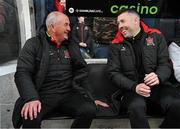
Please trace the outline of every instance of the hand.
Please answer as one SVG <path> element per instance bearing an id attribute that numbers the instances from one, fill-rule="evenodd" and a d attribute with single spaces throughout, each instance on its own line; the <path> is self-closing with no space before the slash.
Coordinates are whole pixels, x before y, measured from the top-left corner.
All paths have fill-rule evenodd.
<path id="1" fill-rule="evenodd" d="M 153 72 L 149 73 L 151 74 L 146 74 L 144 79 L 144 83 L 149 86 L 154 86 L 159 84 L 159 79 L 157 75 Z"/>
<path id="2" fill-rule="evenodd" d="M 78 44 L 82 47 L 87 47 L 87 44 L 83 42 L 81 42 Z"/>
<path id="3" fill-rule="evenodd" d="M 140 95 L 145 97 L 149 97 L 150 95 L 151 90 L 149 86 L 148 86 L 143 83 L 139 84 L 136 86 L 136 93 Z"/>
<path id="4" fill-rule="evenodd" d="M 37 114 L 40 113 L 41 109 L 41 102 L 38 100 L 34 100 L 36 101 L 32 101 L 25 103 L 21 111 L 21 116 L 24 117 L 25 120 L 28 119 L 29 116 L 30 120 L 32 120 L 36 118 L 37 118 Z"/>
<path id="5" fill-rule="evenodd" d="M 110 106 L 106 103 L 99 100 L 95 100 L 96 107 L 97 106 L 99 106 L 106 107 L 106 108 Z"/>

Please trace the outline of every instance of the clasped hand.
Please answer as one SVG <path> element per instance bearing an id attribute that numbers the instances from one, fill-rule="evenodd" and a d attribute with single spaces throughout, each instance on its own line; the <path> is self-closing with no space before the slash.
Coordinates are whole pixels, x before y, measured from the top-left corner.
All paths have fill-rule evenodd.
<path id="1" fill-rule="evenodd" d="M 150 96 L 151 88 L 149 88 L 159 84 L 159 79 L 157 75 L 153 72 L 150 73 L 145 75 L 144 82 L 145 83 L 141 83 L 136 86 L 136 93 L 140 95 L 145 97 L 149 97 Z"/>

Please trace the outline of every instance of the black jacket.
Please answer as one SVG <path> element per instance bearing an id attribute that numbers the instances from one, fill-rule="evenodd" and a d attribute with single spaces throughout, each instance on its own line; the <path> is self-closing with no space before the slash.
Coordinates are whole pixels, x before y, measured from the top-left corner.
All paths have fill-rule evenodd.
<path id="1" fill-rule="evenodd" d="M 122 89 L 129 90 L 134 90 L 134 88 L 138 83 L 137 72 L 136 65 L 135 67 L 136 62 L 134 52 L 132 47 L 130 43 L 126 40 L 123 37 L 120 33 L 117 33 L 117 34 L 114 40 L 113 39 L 113 44 L 110 45 L 110 49 L 108 61 L 108 68 L 109 76 L 113 83 Z M 167 44 L 164 37 L 161 33 L 161 32 L 155 29 L 149 28 L 142 22 L 141 23 L 141 28 L 143 31 L 143 33 L 140 45 L 142 52 L 142 67 L 144 67 L 144 71 L 148 74 L 149 73 L 154 72 L 157 74 L 161 84 L 166 82 L 170 76 L 171 74 L 172 67 L 169 62 L 169 57 L 168 53 Z"/>
<path id="2" fill-rule="evenodd" d="M 18 60 L 17 67 L 15 75 L 15 82 L 20 95 L 20 97 L 16 102 L 14 109 L 13 116 L 12 121 L 13 119 L 13 124 L 15 128 L 19 128 L 20 127 L 22 123 L 21 122 L 20 112 L 23 105 L 26 102 L 39 99 L 39 95 L 38 92 L 40 89 L 44 80 L 48 68 L 49 60 L 49 45 L 46 33 L 44 28 L 37 36 L 32 38 L 28 40 L 27 41 L 24 46 L 20 53 Z M 72 83 L 72 84 L 74 88 L 79 90 L 82 94 L 86 94 L 88 90 L 84 90 L 87 84 L 87 77 L 88 73 L 87 69 L 87 65 L 80 53 L 79 48 L 77 44 L 72 42 L 67 42 L 67 43 L 72 61 L 73 77 L 74 77 Z"/>

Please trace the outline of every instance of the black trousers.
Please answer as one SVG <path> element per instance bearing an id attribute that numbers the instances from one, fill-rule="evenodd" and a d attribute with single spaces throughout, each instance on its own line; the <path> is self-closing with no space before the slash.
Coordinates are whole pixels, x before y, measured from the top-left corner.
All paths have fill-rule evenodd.
<path id="1" fill-rule="evenodd" d="M 91 124 L 92 121 L 95 116 L 96 112 L 96 106 L 92 99 L 90 99 L 87 95 L 83 95 L 78 92 L 74 90 L 73 92 L 69 94 L 62 98 L 62 95 L 56 94 L 51 94 L 41 95 L 41 103 L 42 107 L 41 111 L 38 115 L 36 119 L 30 120 L 31 119 L 25 120 L 23 120 L 23 128 L 40 128 L 42 120 L 47 117 L 47 115 L 53 111 L 55 109 L 57 109 L 64 114 L 66 114 L 70 116 L 73 116 L 75 119 L 71 126 L 71 128 L 90 128 Z"/>
<path id="2" fill-rule="evenodd" d="M 150 128 L 148 121 L 146 117 L 147 108 L 147 102 L 149 102 L 152 104 L 159 105 L 160 108 L 165 116 L 164 121 L 161 123 L 160 128 L 180 128 L 180 96 L 177 90 L 171 86 L 166 85 L 156 86 L 151 89 L 151 96 L 147 98 L 145 97 L 143 97 L 133 92 L 126 92 L 123 97 L 122 102 L 122 107 L 126 109 L 130 119 L 131 127 L 134 128 Z M 147 109 L 150 110 L 157 110 L 155 109 Z"/>

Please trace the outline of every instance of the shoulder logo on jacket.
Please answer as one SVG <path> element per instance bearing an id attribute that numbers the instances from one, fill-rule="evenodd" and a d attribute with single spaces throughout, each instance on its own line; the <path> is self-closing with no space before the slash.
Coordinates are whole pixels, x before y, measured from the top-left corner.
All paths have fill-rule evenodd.
<path id="1" fill-rule="evenodd" d="M 70 54 L 68 50 L 64 50 L 64 58 L 70 58 Z"/>
<path id="2" fill-rule="evenodd" d="M 123 46 L 121 49 L 121 51 L 126 51 L 126 48 Z"/>
<path id="3" fill-rule="evenodd" d="M 147 39 L 146 37 L 146 42 L 147 46 L 155 46 L 154 41 L 152 37 L 148 37 Z"/>

